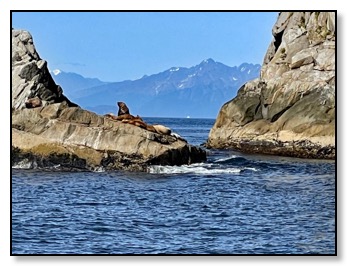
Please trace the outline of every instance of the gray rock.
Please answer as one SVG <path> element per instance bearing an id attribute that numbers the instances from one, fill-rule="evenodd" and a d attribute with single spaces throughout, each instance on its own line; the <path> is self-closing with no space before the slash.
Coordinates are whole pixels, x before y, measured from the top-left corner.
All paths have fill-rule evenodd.
<path id="1" fill-rule="evenodd" d="M 31 34 L 29 32 L 20 30 L 12 30 L 12 107 L 15 109 L 20 109 L 25 108 L 25 103 L 29 98 L 39 97 L 45 104 L 50 103 L 57 103 L 65 101 L 70 106 L 78 106 L 71 102 L 62 94 L 62 90 L 59 85 L 56 85 L 49 72 L 47 66 L 47 62 L 40 58 L 35 48 Z"/>
<path id="2" fill-rule="evenodd" d="M 291 62 L 290 67 L 292 69 L 300 67 L 305 65 L 312 64 L 310 63 L 314 62 L 314 57 L 316 56 L 317 52 L 315 48 L 314 47 L 310 47 L 302 50 L 298 52 L 291 58 Z"/>
<path id="3" fill-rule="evenodd" d="M 235 148 L 249 152 L 253 152 L 312 158 L 335 158 L 335 14 L 331 12 L 281 12 L 272 30 L 274 38 L 271 43 L 264 58 L 260 78 L 245 84 L 239 91 L 237 97 L 223 105 L 214 125 L 210 132 L 206 147 L 221 148 Z"/>

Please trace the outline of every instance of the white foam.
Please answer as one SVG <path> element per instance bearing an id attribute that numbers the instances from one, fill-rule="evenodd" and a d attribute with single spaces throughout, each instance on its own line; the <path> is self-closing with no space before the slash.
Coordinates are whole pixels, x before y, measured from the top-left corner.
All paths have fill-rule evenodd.
<path id="1" fill-rule="evenodd" d="M 12 168 L 17 169 L 31 169 L 36 168 L 37 165 L 36 162 L 31 161 L 28 159 L 23 159 L 23 160 L 12 166 Z"/>
<path id="2" fill-rule="evenodd" d="M 239 156 L 233 155 L 232 156 L 225 158 L 221 158 L 214 161 L 214 162 L 218 162 L 216 163 L 220 162 L 224 162 L 234 158 L 237 158 Z"/>
<path id="3" fill-rule="evenodd" d="M 243 168 L 243 170 L 247 170 L 256 171 L 260 171 L 258 169 L 251 167 L 247 167 Z"/>
<path id="4" fill-rule="evenodd" d="M 198 174 L 202 175 L 221 174 L 240 173 L 241 169 L 235 168 L 228 168 L 222 169 L 208 168 L 213 164 L 203 164 L 199 163 L 201 164 L 184 165 L 180 166 L 168 166 L 154 165 L 149 167 L 149 173 L 158 174 L 188 174 L 186 173 Z"/>
<path id="5" fill-rule="evenodd" d="M 93 172 L 105 172 L 105 168 L 102 166 L 98 167 L 95 167 L 93 170 Z"/>

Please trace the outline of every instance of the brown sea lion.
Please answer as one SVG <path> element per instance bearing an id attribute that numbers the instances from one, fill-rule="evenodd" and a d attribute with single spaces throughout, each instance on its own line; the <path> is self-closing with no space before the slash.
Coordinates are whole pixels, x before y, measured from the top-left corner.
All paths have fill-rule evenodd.
<path id="1" fill-rule="evenodd" d="M 135 119 L 139 119 L 139 120 L 143 121 L 143 120 L 138 114 L 135 118 Z"/>
<path id="2" fill-rule="evenodd" d="M 142 121 L 138 120 L 133 120 L 134 124 L 139 127 L 146 129 L 147 128 L 147 124 Z"/>
<path id="3" fill-rule="evenodd" d="M 123 102 L 117 102 L 117 104 L 119 108 L 118 112 L 118 116 L 126 114 L 130 114 L 129 109 L 125 103 Z"/>
<path id="4" fill-rule="evenodd" d="M 129 114 L 121 114 L 123 115 L 119 115 L 115 117 L 115 119 L 121 121 L 126 119 L 127 120 L 131 120 L 135 118 L 135 117 Z"/>
<path id="5" fill-rule="evenodd" d="M 124 119 L 120 122 L 125 123 L 137 126 L 141 128 L 147 129 L 145 128 L 147 128 L 147 124 L 141 120 L 137 119 Z"/>
<path id="6" fill-rule="evenodd" d="M 34 108 L 42 106 L 42 102 L 40 98 L 36 96 L 36 97 L 28 99 L 25 103 L 26 108 Z"/>
<path id="7" fill-rule="evenodd" d="M 114 120 L 118 120 L 116 118 L 118 117 L 116 116 L 112 113 L 108 113 L 110 114 L 106 114 L 103 116 L 110 118 Z"/>
<path id="8" fill-rule="evenodd" d="M 145 123 L 141 118 L 137 116 L 137 117 L 132 118 L 133 121 L 137 121 L 140 122 Z"/>
<path id="9" fill-rule="evenodd" d="M 147 125 L 146 130 L 151 131 L 149 132 L 157 133 L 157 132 L 153 126 L 151 125 Z"/>
<path id="10" fill-rule="evenodd" d="M 124 119 L 120 121 L 123 123 L 130 124 L 134 124 L 134 122 L 130 119 Z"/>
<path id="11" fill-rule="evenodd" d="M 159 124 L 153 125 L 149 125 L 144 122 L 139 116 L 135 117 L 130 115 L 122 115 L 115 118 L 119 119 L 117 118 L 124 118 L 119 120 L 123 123 L 124 123 L 133 125 L 147 130 L 151 132 L 165 135 L 169 135 L 172 133 L 171 129 L 162 125 L 157 125 Z"/>

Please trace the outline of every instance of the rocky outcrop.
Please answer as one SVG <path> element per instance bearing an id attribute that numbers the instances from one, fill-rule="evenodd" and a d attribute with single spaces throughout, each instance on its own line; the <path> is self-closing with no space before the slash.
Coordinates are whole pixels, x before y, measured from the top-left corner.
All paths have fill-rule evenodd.
<path id="1" fill-rule="evenodd" d="M 41 99 L 43 105 L 51 104 L 52 103 L 67 102 L 69 106 L 78 106 L 75 104 L 70 102 L 63 94 L 62 88 L 58 85 L 56 85 L 49 72 L 46 61 L 41 59 L 37 52 L 33 43 L 33 38 L 29 32 L 20 30 L 12 30 L 12 109 L 20 109 L 25 108 L 25 104 L 27 100 L 37 97 Z"/>
<path id="2" fill-rule="evenodd" d="M 240 88 L 236 97 L 223 105 L 208 138 L 207 147 L 214 148 L 235 148 L 243 151 L 309 158 L 322 158 L 331 159 L 335 158 L 335 12 L 281 12 L 271 32 L 274 37 L 265 56 L 260 77 L 246 84 Z"/>
<path id="3" fill-rule="evenodd" d="M 100 116 L 92 112 L 82 109 L 68 100 L 64 95 L 60 86 L 55 84 L 47 68 L 47 63 L 39 57 L 34 47 L 31 35 L 27 31 L 12 30 L 12 160 L 12 166 L 39 167 L 49 167 L 70 170 L 97 170 L 101 169 L 112 170 L 146 171 L 148 166 L 152 164 L 173 165 L 187 164 L 206 160 L 206 153 L 203 149 L 190 145 L 174 136 L 155 133 L 131 124 L 123 123 L 104 116 Z M 42 104 L 35 108 L 27 108 L 25 104 L 31 98 L 41 98 Z"/>

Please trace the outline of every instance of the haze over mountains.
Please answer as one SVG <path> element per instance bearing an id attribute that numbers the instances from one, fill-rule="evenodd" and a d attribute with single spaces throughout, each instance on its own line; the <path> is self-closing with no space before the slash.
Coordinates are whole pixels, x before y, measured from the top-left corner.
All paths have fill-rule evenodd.
<path id="1" fill-rule="evenodd" d="M 126 103 L 130 110 L 131 114 L 147 117 L 170 117 L 215 118 L 223 104 L 236 96 L 238 89 L 246 82 L 259 76 L 261 66 L 258 64 L 252 64 L 244 63 L 239 66 L 230 67 L 221 63 L 216 62 L 212 59 L 208 59 L 195 66 L 189 68 L 183 67 L 174 67 L 159 73 L 148 76 L 146 75 L 139 79 L 133 81 L 129 80 L 118 82 L 104 82 L 97 79 L 85 78 L 75 73 L 68 73 L 58 70 L 53 71 L 52 75 L 55 82 L 61 86 L 68 98 L 82 107 L 100 114 L 113 113 L 117 114 L 118 108 L 116 105 L 116 101 L 122 101 Z"/>

